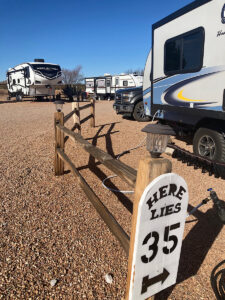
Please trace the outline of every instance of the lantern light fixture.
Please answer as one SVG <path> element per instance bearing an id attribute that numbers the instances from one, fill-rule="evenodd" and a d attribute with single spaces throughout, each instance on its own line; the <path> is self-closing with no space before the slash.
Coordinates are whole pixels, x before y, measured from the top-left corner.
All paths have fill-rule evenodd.
<path id="1" fill-rule="evenodd" d="M 159 157 L 161 154 L 165 152 L 169 139 L 172 134 L 172 136 L 176 135 L 176 134 L 172 127 L 168 125 L 164 125 L 160 123 L 156 123 L 158 124 L 149 124 L 142 129 L 142 131 L 147 133 L 146 147 L 147 149 L 150 153 L 153 158 Z"/>
<path id="2" fill-rule="evenodd" d="M 56 100 L 54 103 L 56 107 L 56 111 L 59 112 L 61 112 L 64 104 L 64 101 L 60 100 Z"/>

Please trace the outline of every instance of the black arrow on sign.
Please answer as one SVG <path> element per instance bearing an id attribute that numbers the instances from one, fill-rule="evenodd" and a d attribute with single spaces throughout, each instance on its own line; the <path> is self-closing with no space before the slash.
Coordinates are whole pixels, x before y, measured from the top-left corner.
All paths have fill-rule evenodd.
<path id="1" fill-rule="evenodd" d="M 162 285 L 163 284 L 165 280 L 166 280 L 170 273 L 164 268 L 162 273 L 150 279 L 149 280 L 149 276 L 147 276 L 143 277 L 142 283 L 142 287 L 141 294 L 145 293 L 147 291 L 148 287 L 152 285 L 161 281 Z"/>

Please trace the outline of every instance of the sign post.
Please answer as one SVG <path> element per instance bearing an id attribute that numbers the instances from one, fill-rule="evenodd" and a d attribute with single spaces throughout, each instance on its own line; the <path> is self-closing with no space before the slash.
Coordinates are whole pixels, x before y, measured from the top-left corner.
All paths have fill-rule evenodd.
<path id="1" fill-rule="evenodd" d="M 140 199 L 136 216 L 136 224 L 135 231 L 132 231 L 133 246 L 130 248 L 132 252 L 129 256 L 131 267 L 128 275 L 129 281 L 126 299 L 133 300 L 143 300 L 176 283 L 177 274 L 184 229 L 185 221 L 187 213 L 188 197 L 188 190 L 187 185 L 183 178 L 176 174 L 172 173 L 168 173 L 155 178 L 146 188 Z"/>

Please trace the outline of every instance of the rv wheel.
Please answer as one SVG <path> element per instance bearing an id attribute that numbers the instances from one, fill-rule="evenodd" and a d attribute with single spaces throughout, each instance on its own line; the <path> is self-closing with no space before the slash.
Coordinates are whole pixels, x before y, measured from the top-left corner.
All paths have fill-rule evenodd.
<path id="1" fill-rule="evenodd" d="M 18 94 L 16 96 L 16 101 L 22 101 L 22 95 Z"/>
<path id="2" fill-rule="evenodd" d="M 199 128 L 196 132 L 194 136 L 193 143 L 193 149 L 194 153 L 201 156 L 206 157 L 212 160 L 215 160 L 224 162 L 225 160 L 225 140 L 222 133 L 219 132 L 215 130 L 207 128 Z"/>
<path id="3" fill-rule="evenodd" d="M 144 106 L 142 101 L 141 101 L 137 103 L 134 108 L 133 115 L 133 116 L 136 121 L 143 122 L 149 121 L 150 118 L 147 116 L 145 114 Z"/>

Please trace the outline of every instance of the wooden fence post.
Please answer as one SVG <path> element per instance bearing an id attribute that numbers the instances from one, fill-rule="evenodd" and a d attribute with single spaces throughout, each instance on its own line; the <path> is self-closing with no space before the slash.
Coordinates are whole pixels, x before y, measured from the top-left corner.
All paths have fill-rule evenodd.
<path id="1" fill-rule="evenodd" d="M 55 169 L 55 174 L 56 176 L 63 175 L 64 173 L 64 162 L 62 161 L 57 153 L 57 148 L 60 148 L 63 152 L 64 150 L 64 134 L 60 129 L 56 127 L 57 124 L 64 125 L 64 116 L 63 112 L 55 112 L 54 117 L 55 138 L 55 161 L 54 165 Z"/>
<path id="2" fill-rule="evenodd" d="M 74 126 L 78 126 L 76 128 L 78 129 L 78 133 L 81 134 L 80 116 L 79 102 L 77 100 L 76 102 L 72 102 L 72 110 L 75 110 L 75 113 L 73 114 Z"/>
<path id="3" fill-rule="evenodd" d="M 91 101 L 92 106 L 91 107 L 91 116 L 92 116 L 90 120 L 90 125 L 91 127 L 95 127 L 95 99 L 92 98 Z"/>
<path id="4" fill-rule="evenodd" d="M 129 298 L 130 281 L 131 279 L 132 264 L 134 245 L 137 221 L 138 207 L 140 199 L 145 189 L 149 183 L 157 177 L 163 174 L 167 173 L 171 173 L 172 167 L 172 162 L 165 158 L 153 158 L 149 156 L 140 160 L 138 170 L 135 189 L 134 199 L 133 206 L 132 225 L 131 229 L 130 244 L 128 264 L 127 289 L 126 287 L 126 300 L 130 299 Z M 153 297 L 148 299 L 154 299 L 154 295 Z"/>

